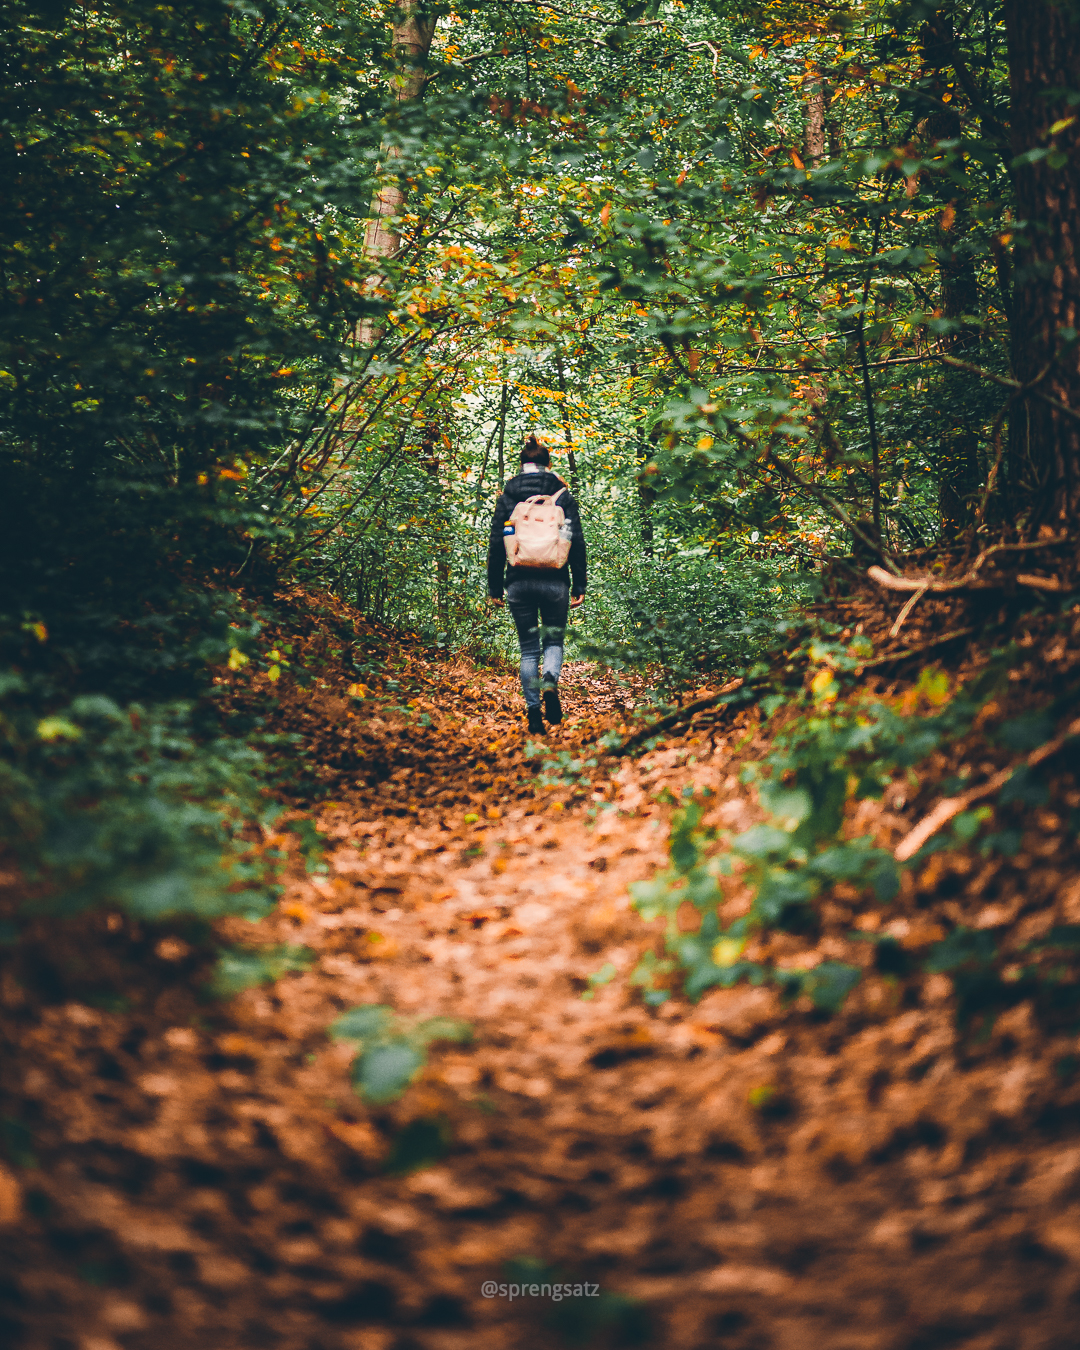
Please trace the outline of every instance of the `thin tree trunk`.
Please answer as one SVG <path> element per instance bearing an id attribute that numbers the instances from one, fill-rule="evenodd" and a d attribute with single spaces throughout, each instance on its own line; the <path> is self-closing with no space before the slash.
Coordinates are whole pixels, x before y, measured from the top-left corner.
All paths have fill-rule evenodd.
<path id="1" fill-rule="evenodd" d="M 484 487 L 491 448 L 498 433 L 498 424 L 496 424 L 485 445 L 477 486 L 472 523 L 475 527 L 482 501 Z"/>
<path id="2" fill-rule="evenodd" d="M 938 457 L 938 502 L 945 539 L 955 539 L 971 522 L 980 483 L 977 434 L 964 420 L 964 405 L 971 403 L 979 380 L 966 372 L 946 366 L 943 376 L 942 419 Z M 973 255 L 960 249 L 967 226 L 966 203 L 960 202 L 951 205 L 939 220 L 937 234 L 942 317 L 958 321 L 979 312 L 979 293 Z M 964 132 L 959 114 L 954 108 L 943 108 L 926 119 L 925 134 L 932 147 L 935 142 L 959 140 Z M 946 336 L 942 344 L 956 356 L 977 361 L 978 334 L 970 329 L 961 329 Z"/>
<path id="3" fill-rule="evenodd" d="M 571 431 L 570 416 L 566 382 L 562 357 L 560 349 L 555 347 L 555 359 L 559 386 L 562 397 L 561 404 L 564 436 L 567 452 L 567 456 L 571 493 L 576 497 L 578 491 L 576 462 Z"/>
<path id="4" fill-rule="evenodd" d="M 399 105 L 419 98 L 426 84 L 424 67 L 436 26 L 436 19 L 422 12 L 422 0 L 400 0 L 392 19 L 392 46 L 398 69 L 390 79 L 393 96 Z M 398 223 L 405 201 L 404 187 L 395 171 L 395 161 L 401 156 L 398 147 L 384 142 L 380 170 L 386 177 L 372 201 L 372 214 L 365 228 L 364 255 L 372 260 L 391 259 L 399 252 L 401 240 Z M 380 338 L 383 328 L 381 321 L 371 318 L 362 321 L 358 331 L 360 345 L 369 346 Z M 389 278 L 385 271 L 376 268 L 367 280 L 365 288 L 369 294 L 376 294 L 385 289 Z"/>
<path id="5" fill-rule="evenodd" d="M 430 422 L 425 428 L 424 437 L 420 447 L 420 458 L 423 469 L 433 477 L 437 498 L 433 511 L 436 581 L 436 613 L 439 630 L 449 644 L 450 614 L 450 562 L 451 550 L 450 523 L 444 487 L 440 473 L 440 461 L 438 457 L 438 427 Z"/>
<path id="6" fill-rule="evenodd" d="M 498 440 L 498 475 L 499 491 L 502 491 L 505 480 L 505 466 L 504 455 L 508 386 L 504 379 L 501 389 Z"/>
<path id="7" fill-rule="evenodd" d="M 1067 90 L 1075 88 L 1080 67 L 1080 18 L 1074 5 L 1036 0 L 1006 0 L 1004 10 L 1009 62 L 1013 156 L 1053 146 L 1050 154 L 1034 163 L 1022 163 L 1013 170 L 1017 207 L 1017 228 L 1014 235 L 1012 312 L 1012 360 L 1015 377 L 1024 385 L 1035 382 L 1038 392 L 1080 413 L 1080 344 L 1074 336 L 1080 328 L 1080 123 L 1076 107 L 1067 103 Z M 1015 401 L 1010 417 L 1007 464 L 1009 485 L 1030 507 L 1030 524 L 1076 525 L 1080 519 L 1080 422 L 1032 393 Z"/>
<path id="8" fill-rule="evenodd" d="M 808 85 L 806 97 L 805 162 L 809 168 L 817 169 L 826 158 L 826 149 L 825 87 L 819 74 L 815 72 L 809 78 L 815 82 Z"/>
<path id="9" fill-rule="evenodd" d="M 640 519 L 640 534 L 643 553 L 651 562 L 654 552 L 654 533 L 653 510 L 656 495 L 646 471 L 650 456 L 650 447 L 645 431 L 645 414 L 642 410 L 636 422 L 636 436 L 637 488 Z M 629 368 L 631 377 L 636 380 L 640 371 L 636 364 L 631 364 Z"/>

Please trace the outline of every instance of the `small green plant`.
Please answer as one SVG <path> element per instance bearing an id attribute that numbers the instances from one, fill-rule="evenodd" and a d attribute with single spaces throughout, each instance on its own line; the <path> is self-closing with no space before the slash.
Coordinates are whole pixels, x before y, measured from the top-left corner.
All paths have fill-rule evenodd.
<path id="1" fill-rule="evenodd" d="M 899 868 L 892 855 L 864 838 L 842 838 L 845 809 L 851 801 L 880 797 L 895 772 L 919 762 L 945 739 L 963 734 L 1003 673 L 1003 662 L 996 663 L 968 690 L 959 694 L 935 717 L 904 717 L 882 703 L 836 704 L 840 688 L 837 677 L 866 656 L 867 647 L 839 654 L 815 636 L 804 644 L 805 654 L 820 665 L 799 700 L 810 707 L 777 737 L 767 760 L 744 771 L 744 781 L 757 782 L 759 799 L 771 819 L 730 839 L 728 852 L 743 861 L 754 892 L 749 913 L 724 929 L 719 920 L 720 877 L 731 872 L 730 857 L 705 854 L 717 832 L 701 828 L 703 806 L 691 800 L 673 817 L 669 847 L 671 865 L 650 880 L 631 885 L 635 906 L 646 921 L 665 918 L 665 947 L 685 973 L 684 992 L 695 999 L 712 986 L 728 987 L 743 979 L 780 985 L 788 997 L 805 993 L 820 1010 L 836 1011 L 861 978 L 859 967 L 827 961 L 808 971 L 770 968 L 742 958 L 749 937 L 766 927 L 799 930 L 809 922 L 813 905 L 821 891 L 840 881 L 871 889 L 881 904 L 893 899 L 900 886 Z M 658 972 L 641 962 L 632 977 L 651 1004 L 661 1002 L 665 992 L 655 986 Z M 920 679 L 920 692 L 939 707 L 949 695 L 933 669 Z M 702 916 L 696 933 L 680 933 L 676 913 L 688 901 Z M 972 822 L 962 821 L 961 836 L 973 837 L 983 818 L 972 812 Z"/>
<path id="2" fill-rule="evenodd" d="M 588 988 L 581 994 L 581 998 L 586 1001 L 594 999 L 597 989 L 611 982 L 617 975 L 617 969 L 611 962 L 607 962 L 598 971 L 594 972 L 587 977 Z"/>
<path id="3" fill-rule="evenodd" d="M 306 817 L 286 822 L 281 828 L 297 836 L 299 851 L 305 862 L 306 869 L 309 874 L 326 873 L 329 869 L 324 860 L 326 842 L 326 837 L 318 830 L 313 821 Z"/>
<path id="4" fill-rule="evenodd" d="M 267 766 L 261 751 L 231 737 L 203 738 L 197 735 L 197 711 L 191 703 L 121 705 L 104 695 L 81 695 L 46 716 L 39 715 L 40 690 L 18 673 L 0 674 L 0 841 L 10 846 L 30 879 L 46 892 L 41 906 L 64 916 L 108 903 L 122 908 L 137 919 L 154 921 L 187 914 L 206 920 L 230 913 L 262 918 L 273 905 L 273 860 L 258 856 L 243 837 L 253 819 L 269 825 L 276 810 L 261 793 Z"/>
<path id="5" fill-rule="evenodd" d="M 256 949 L 230 948 L 220 952 L 210 980 L 204 987 L 207 997 L 218 999 L 231 998 L 249 988 L 278 980 L 288 973 L 307 969 L 315 959 L 315 953 L 304 947 L 284 944 L 278 946 Z"/>
<path id="6" fill-rule="evenodd" d="M 352 1067 L 352 1080 L 358 1095 L 370 1105 L 382 1105 L 398 1099 L 419 1074 L 426 1063 L 428 1046 L 438 1041 L 465 1043 L 471 1039 L 472 1029 L 468 1023 L 448 1018 L 413 1019 L 400 1016 L 388 1005 L 366 1004 L 347 1011 L 330 1026 L 328 1033 L 333 1040 L 355 1043 L 359 1049 Z"/>
<path id="7" fill-rule="evenodd" d="M 544 762 L 536 779 L 538 785 L 548 787 L 569 785 L 577 787 L 590 781 L 590 770 L 595 769 L 599 761 L 594 757 L 576 757 L 569 751 L 563 750 Z"/>
<path id="8" fill-rule="evenodd" d="M 395 1136 L 384 1169 L 388 1175 L 402 1176 L 432 1165 L 446 1155 L 452 1141 L 452 1134 L 448 1121 L 440 1118 L 418 1118 L 405 1125 Z"/>

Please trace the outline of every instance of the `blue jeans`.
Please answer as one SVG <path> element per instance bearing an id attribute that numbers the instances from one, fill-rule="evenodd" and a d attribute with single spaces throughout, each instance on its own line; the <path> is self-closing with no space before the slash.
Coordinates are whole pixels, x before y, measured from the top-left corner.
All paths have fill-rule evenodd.
<path id="1" fill-rule="evenodd" d="M 563 661 L 563 648 L 569 608 L 569 584 L 558 574 L 539 573 L 533 577 L 512 580 L 506 590 L 507 605 L 516 627 L 521 655 L 521 682 L 527 708 L 539 707 L 541 699 L 541 648 L 543 652 L 542 667 L 543 688 L 553 688 L 557 685 Z"/>

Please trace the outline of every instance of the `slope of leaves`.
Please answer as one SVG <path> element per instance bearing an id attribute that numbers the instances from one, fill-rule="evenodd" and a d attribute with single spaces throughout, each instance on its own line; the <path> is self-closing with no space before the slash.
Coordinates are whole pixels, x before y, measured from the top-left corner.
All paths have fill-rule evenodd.
<path id="1" fill-rule="evenodd" d="M 1071 762 L 1049 762 L 1039 798 L 1001 804 L 976 839 L 957 834 L 903 875 L 899 893 L 886 904 L 852 881 L 826 885 L 798 930 L 757 929 L 746 956 L 797 975 L 837 962 L 860 969 L 861 982 L 830 1016 L 805 996 L 785 1005 L 779 989 L 741 985 L 647 1007 L 629 977 L 645 952 L 663 959 L 663 934 L 633 913 L 627 887 L 650 879 L 682 845 L 669 825 L 686 791 L 707 802 L 703 825 L 744 832 L 764 817 L 740 770 L 774 750 L 774 731 L 756 709 L 716 707 L 633 761 L 590 754 L 575 722 L 611 726 L 625 696 L 593 669 L 567 668 L 568 732 L 549 738 L 548 758 L 598 759 L 590 780 L 527 787 L 512 674 L 429 658 L 412 637 L 376 631 L 339 604 L 294 596 L 278 602 L 276 641 L 308 654 L 309 690 L 260 674 L 228 695 L 270 716 L 302 719 L 309 746 L 329 745 L 350 722 L 363 722 L 355 760 L 327 770 L 334 797 L 308 813 L 319 835 L 282 830 L 266 842 L 289 856 L 276 915 L 256 926 L 221 920 L 220 937 L 269 953 L 307 948 L 315 962 L 215 1005 L 194 998 L 200 958 L 181 933 L 149 935 L 131 919 L 92 916 L 73 938 L 43 929 L 10 954 L 2 985 L 5 1060 L 3 1209 L 8 1266 L 20 1295 L 4 1312 L 16 1334 L 35 1347 L 74 1330 L 129 1348 L 275 1340 L 283 1346 L 547 1345 L 632 1332 L 668 1347 L 783 1345 L 793 1324 L 819 1345 L 851 1339 L 890 1350 L 984 1332 L 1057 1348 L 1076 1286 L 1076 1016 L 1012 967 L 1044 963 L 1080 915 L 1076 893 L 1078 788 Z M 890 849 L 958 778 L 986 775 L 1016 749 L 975 731 L 890 781 L 882 801 L 853 802 L 847 832 Z M 329 1035 L 351 1009 L 373 1005 L 390 1040 L 468 1021 L 472 1043 L 433 1046 L 416 1083 L 395 1102 L 365 1104 L 350 1080 L 356 1045 Z M 1055 685 L 1069 688 L 1080 652 L 1074 612 L 1034 615 L 1002 716 L 1040 708 Z M 547 1325 L 548 1305 L 482 1298 L 481 1282 L 520 1280 L 522 1271 L 601 1285 L 604 1318 L 583 1298 Z M 99 974 L 141 962 L 125 1008 L 89 992 L 77 962 L 91 953 Z M 917 713 L 920 697 L 912 665 L 864 677 L 870 693 Z M 964 1024 L 958 1016 L 991 949 L 1005 953 L 990 999 Z M 750 911 L 752 879 L 738 869 L 721 881 L 725 924 Z M 317 649 L 375 664 L 356 718 L 343 656 L 320 666 Z M 404 752 L 430 698 L 440 740 L 428 760 Z M 890 621 L 875 598 L 850 598 L 872 642 Z M 363 773 L 380 735 L 390 774 L 373 783 Z M 978 648 L 949 677 L 969 682 L 986 660 Z M 497 740 L 507 753 L 497 765 L 480 753 Z"/>

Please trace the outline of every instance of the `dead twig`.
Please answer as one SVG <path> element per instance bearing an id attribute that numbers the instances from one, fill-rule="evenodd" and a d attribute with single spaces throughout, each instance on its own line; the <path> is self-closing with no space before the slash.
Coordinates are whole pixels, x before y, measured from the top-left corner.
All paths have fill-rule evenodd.
<path id="1" fill-rule="evenodd" d="M 856 670 L 856 674 L 897 661 L 907 659 L 948 643 L 959 638 L 970 636 L 978 631 L 978 626 L 972 625 L 948 632 L 925 643 L 881 656 L 861 664 Z"/>
<path id="2" fill-rule="evenodd" d="M 997 553 L 1047 548 L 1068 542 L 1069 536 L 1065 534 L 1053 538 L 1014 544 L 995 544 L 982 551 L 968 570 L 961 577 L 953 579 L 926 577 L 912 578 L 891 574 L 881 567 L 874 565 L 869 568 L 867 574 L 883 588 L 900 592 L 950 592 L 972 587 L 976 577 L 985 561 Z M 1030 574 L 1018 574 L 1013 579 L 1022 584 L 1031 585 L 1039 589 L 1060 589 L 1062 584 L 1053 579 L 1035 577 Z M 984 583 L 987 587 L 995 583 Z"/>
<path id="3" fill-rule="evenodd" d="M 609 753 L 620 755 L 653 736 L 671 728 L 686 720 L 691 720 L 700 712 L 709 710 L 727 695 L 745 686 L 748 681 L 741 677 L 725 684 L 720 690 L 686 705 L 630 734 Z M 856 666 L 852 673 L 857 677 L 867 670 L 912 657 L 960 638 L 967 637 L 978 631 L 978 627 L 973 625 L 948 632 L 925 643 L 867 661 Z M 749 683 L 755 684 L 763 682 L 763 676 Z"/>
<path id="4" fill-rule="evenodd" d="M 907 834 L 894 851 L 896 862 L 907 862 L 947 823 L 976 802 L 994 794 L 1005 785 L 1019 766 L 1013 764 L 1001 770 L 984 783 L 956 797 L 944 799 Z M 1077 718 L 1058 736 L 1030 753 L 1023 762 L 1026 767 L 1033 768 L 1059 752 L 1068 741 L 1080 735 L 1080 718 Z"/>
<path id="5" fill-rule="evenodd" d="M 925 586 L 917 589 L 901 609 L 889 633 L 889 637 L 895 639 L 898 635 L 903 624 L 917 603 L 926 592 L 927 588 Z"/>
<path id="6" fill-rule="evenodd" d="M 1080 421 L 1080 412 L 1049 395 L 1044 393 L 1036 387 L 1045 377 L 1053 367 L 1053 361 L 1032 381 L 1025 383 L 999 375 L 969 362 L 939 353 L 935 353 L 935 359 L 983 379 L 1014 391 L 1014 397 L 1030 394 L 1071 418 Z"/>
<path id="7" fill-rule="evenodd" d="M 746 682 L 745 678 L 740 677 L 727 683 L 718 691 L 684 706 L 648 725 L 640 728 L 626 737 L 611 753 L 618 755 L 626 752 L 638 744 L 686 719 L 691 719 L 698 713 L 714 706 L 721 698 L 742 688 Z"/>

